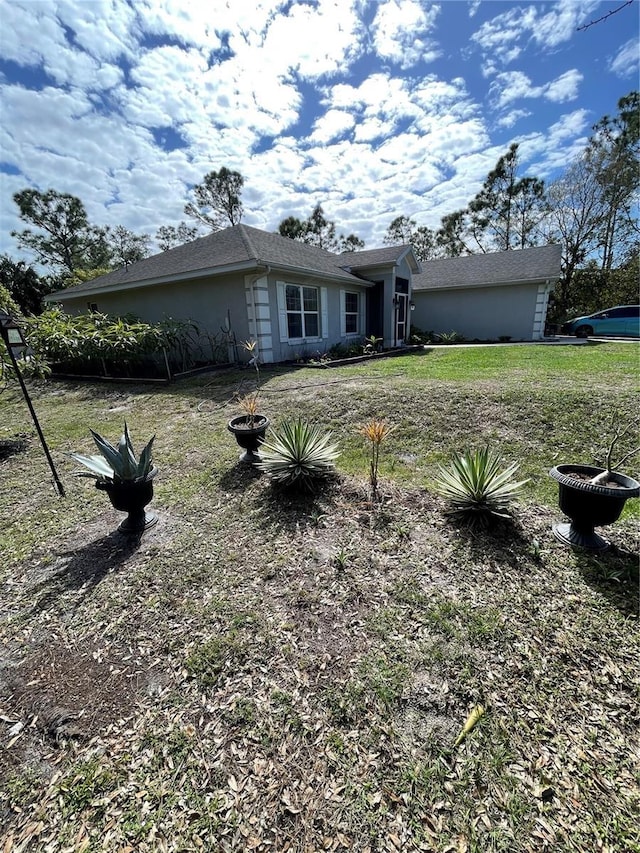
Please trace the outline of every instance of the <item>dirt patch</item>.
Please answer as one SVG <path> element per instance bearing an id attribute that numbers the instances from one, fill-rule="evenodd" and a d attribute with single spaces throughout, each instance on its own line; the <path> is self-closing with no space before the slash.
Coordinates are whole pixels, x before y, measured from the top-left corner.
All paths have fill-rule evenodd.
<path id="1" fill-rule="evenodd" d="M 10 438 L 0 439 L 0 461 L 23 452 L 27 449 L 28 443 L 28 437 L 24 434 L 19 434 Z"/>
<path id="2" fill-rule="evenodd" d="M 121 649 L 93 646 L 80 650 L 67 647 L 60 640 L 35 648 L 19 664 L 5 668 L 0 685 L 0 718 L 4 748 L 0 756 L 0 788 L 14 769 L 27 759 L 31 766 L 43 766 L 54 756 L 57 750 L 72 741 L 85 741 L 102 734 L 112 725 L 127 718 L 133 713 L 139 692 L 146 687 L 146 674 Z"/>

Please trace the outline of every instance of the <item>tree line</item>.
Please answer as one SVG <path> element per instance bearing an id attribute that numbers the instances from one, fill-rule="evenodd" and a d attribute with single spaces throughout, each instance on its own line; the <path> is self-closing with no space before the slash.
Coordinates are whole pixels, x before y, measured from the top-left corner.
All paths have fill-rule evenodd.
<path id="1" fill-rule="evenodd" d="M 595 124 L 583 153 L 567 165 L 563 174 L 548 186 L 539 178 L 520 174 L 519 147 L 515 142 L 498 161 L 468 205 L 443 217 L 439 228 L 434 230 L 401 213 L 389 225 L 382 241 L 389 245 L 411 243 L 419 260 L 528 248 L 553 242 L 562 245 L 562 277 L 555 290 L 549 319 L 559 322 L 570 314 L 591 311 L 612 304 L 637 300 L 639 241 L 637 213 L 639 179 L 640 111 L 637 90 L 618 100 L 618 113 Z M 30 251 L 52 274 L 40 277 L 27 263 L 0 256 L 0 281 L 27 314 L 39 312 L 44 294 L 141 260 L 149 254 L 152 240 L 149 234 L 138 235 L 123 226 L 105 227 L 91 223 L 81 200 L 67 193 L 26 189 L 13 195 L 21 219 L 31 227 L 12 234 L 21 248 Z M 155 243 L 164 251 L 199 237 L 203 228 L 214 231 L 239 223 L 244 213 L 241 197 L 245 178 L 238 172 L 224 167 L 206 174 L 202 182 L 194 186 L 183 211 L 195 224 L 183 221 L 177 226 L 162 226 L 156 230 Z M 280 235 L 337 253 L 358 251 L 366 245 L 356 234 L 340 234 L 334 221 L 327 219 L 319 203 L 305 220 L 290 215 L 279 223 Z"/>

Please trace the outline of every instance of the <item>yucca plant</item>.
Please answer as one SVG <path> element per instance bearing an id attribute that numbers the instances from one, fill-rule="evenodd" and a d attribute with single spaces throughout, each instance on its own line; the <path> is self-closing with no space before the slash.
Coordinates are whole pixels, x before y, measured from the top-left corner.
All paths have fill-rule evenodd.
<path id="1" fill-rule="evenodd" d="M 248 340 L 242 343 L 242 347 L 248 354 L 250 358 L 248 363 L 254 367 L 259 379 L 259 355 L 257 347 L 257 341 L 253 340 Z"/>
<path id="2" fill-rule="evenodd" d="M 298 418 L 284 421 L 260 447 L 260 461 L 255 464 L 277 484 L 287 487 L 297 487 L 313 489 L 313 482 L 331 475 L 335 469 L 335 461 L 340 453 L 336 445 L 331 443 L 332 433 L 323 431 L 319 426 L 310 424 Z"/>
<path id="3" fill-rule="evenodd" d="M 374 418 L 359 428 L 359 432 L 371 443 L 371 454 L 369 475 L 372 497 L 375 501 L 378 493 L 378 473 L 379 465 L 380 445 L 395 428 L 389 425 L 383 420 Z"/>
<path id="4" fill-rule="evenodd" d="M 150 439 L 138 458 L 133 447 L 128 427 L 125 420 L 123 433 L 116 447 L 92 429 L 90 429 L 92 435 L 101 455 L 94 455 L 88 456 L 74 452 L 69 454 L 73 459 L 88 468 L 90 472 L 82 472 L 77 476 L 91 477 L 103 482 L 127 482 L 145 480 L 152 468 L 151 450 L 155 435 Z"/>
<path id="5" fill-rule="evenodd" d="M 258 394 L 257 392 L 242 397 L 239 401 L 239 407 L 246 416 L 248 425 L 252 430 L 255 425 L 255 419 L 258 414 L 259 403 Z"/>
<path id="6" fill-rule="evenodd" d="M 508 506 L 528 480 L 514 482 L 513 477 L 519 466 L 514 463 L 504 469 L 501 458 L 487 447 L 473 451 L 469 450 L 461 455 L 455 453 L 450 468 L 440 467 L 440 475 L 436 481 L 436 489 L 450 504 L 452 514 L 465 521 L 472 527 L 488 527 L 497 518 L 509 518 Z"/>

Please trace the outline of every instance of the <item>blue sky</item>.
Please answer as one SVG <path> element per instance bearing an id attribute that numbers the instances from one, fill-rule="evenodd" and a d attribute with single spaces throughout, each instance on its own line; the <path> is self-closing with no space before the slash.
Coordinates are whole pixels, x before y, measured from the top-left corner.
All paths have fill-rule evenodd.
<path id="1" fill-rule="evenodd" d="M 582 32 L 578 28 L 605 15 L 625 2 L 426 2 L 422 0 L 213 0 L 190 3 L 177 0 L 0 0 L 0 252 L 23 258 L 9 233 L 23 228 L 11 195 L 27 187 L 73 193 L 83 200 L 92 222 L 153 234 L 160 225 L 180 223 L 190 186 L 224 165 L 244 175 L 244 223 L 273 231 L 285 216 L 306 217 L 318 201 L 342 233 L 357 233 L 370 248 L 379 245 L 392 218 L 403 213 L 434 229 L 442 216 L 467 204 L 497 160 L 513 142 L 519 142 L 522 172 L 551 181 L 582 150 L 593 124 L 605 114 L 615 114 L 618 99 L 638 86 L 638 1 Z"/>

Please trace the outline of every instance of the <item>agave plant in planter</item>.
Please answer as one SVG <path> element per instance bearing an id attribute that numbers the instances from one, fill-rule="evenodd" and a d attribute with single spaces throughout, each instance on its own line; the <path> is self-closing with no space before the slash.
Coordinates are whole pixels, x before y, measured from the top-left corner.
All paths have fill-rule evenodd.
<path id="1" fill-rule="evenodd" d="M 259 461 L 258 449 L 263 441 L 265 434 L 270 422 L 267 417 L 258 413 L 258 390 L 240 399 L 239 403 L 241 410 L 245 413 L 230 419 L 226 427 L 236 438 L 237 443 L 245 451 L 240 456 L 241 461 L 252 463 Z M 242 348 L 250 355 L 248 365 L 255 368 L 258 387 L 260 380 L 260 362 L 257 341 L 248 340 L 242 343 Z"/>
<path id="2" fill-rule="evenodd" d="M 618 520 L 628 499 L 640 496 L 640 482 L 615 470 L 627 460 L 639 452 L 640 448 L 634 448 L 619 459 L 615 464 L 612 460 L 613 450 L 618 442 L 639 424 L 635 422 L 617 428 L 607 449 L 605 467 L 577 464 L 561 464 L 551 469 L 549 473 L 559 484 L 559 506 L 563 513 L 570 519 L 570 523 L 560 522 L 553 526 L 554 536 L 564 544 L 602 553 L 609 548 L 609 542 L 595 532 L 595 528 L 612 524 Z"/>
<path id="3" fill-rule="evenodd" d="M 127 513 L 127 517 L 120 525 L 118 530 L 123 533 L 137 533 L 145 530 L 157 523 L 157 515 L 145 511 L 153 496 L 153 480 L 157 473 L 157 468 L 153 466 L 151 451 L 155 436 L 151 438 L 137 458 L 126 421 L 123 434 L 116 447 L 92 429 L 90 431 L 101 455 L 86 455 L 74 452 L 69 456 L 90 470 L 77 475 L 94 479 L 96 488 L 107 492 L 114 509 Z"/>

